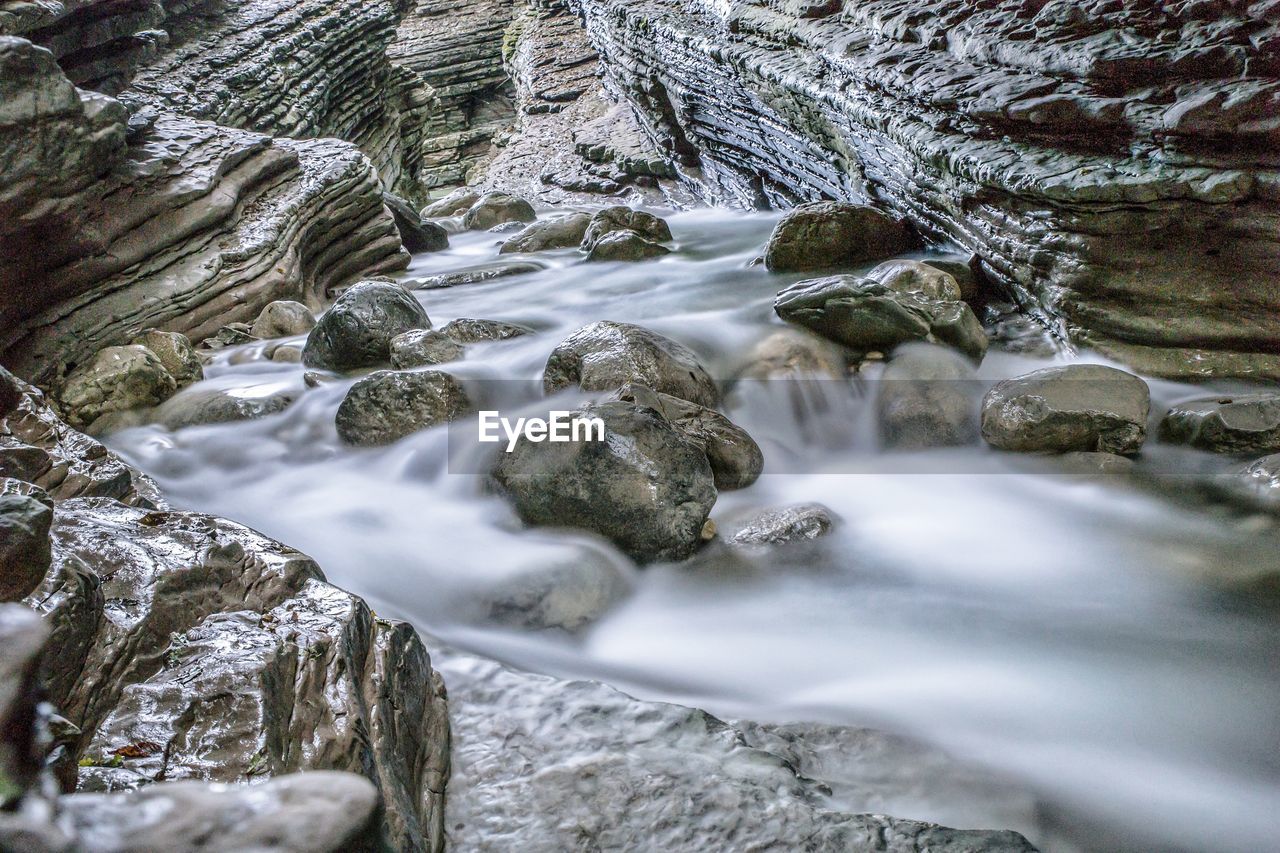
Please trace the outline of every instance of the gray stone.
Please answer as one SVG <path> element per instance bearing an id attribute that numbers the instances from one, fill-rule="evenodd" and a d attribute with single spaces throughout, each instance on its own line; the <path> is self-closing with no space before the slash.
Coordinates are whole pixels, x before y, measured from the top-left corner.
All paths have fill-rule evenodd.
<path id="1" fill-rule="evenodd" d="M 606 235 L 621 232 L 633 232 L 649 243 L 664 243 L 672 240 L 672 235 L 666 221 L 649 213 L 624 206 L 613 206 L 596 212 L 591 217 L 581 242 L 581 248 L 590 253 Z"/>
<path id="2" fill-rule="evenodd" d="M 503 579 L 484 592 L 484 616 L 492 622 L 533 630 L 556 629 L 573 633 L 595 622 L 630 592 L 631 585 L 623 567 L 618 564 L 618 557 L 582 547 L 574 558 L 547 566 L 539 566 Z"/>
<path id="3" fill-rule="evenodd" d="M 180 333 L 150 329 L 133 338 L 131 344 L 144 346 L 157 356 L 163 366 L 175 380 L 178 390 L 203 379 L 203 365 L 189 339 Z"/>
<path id="4" fill-rule="evenodd" d="M 915 239 L 906 224 L 872 207 L 839 202 L 815 202 L 801 205 L 789 212 L 780 220 L 770 237 L 765 253 L 765 265 L 772 272 L 795 272 L 845 267 L 902 253 L 913 246 Z"/>
<path id="5" fill-rule="evenodd" d="M 469 208 L 463 217 L 463 226 L 470 230 L 486 230 L 500 224 L 511 222 L 533 222 L 537 217 L 532 207 L 527 201 L 508 194 L 494 192 L 483 195 Z"/>
<path id="6" fill-rule="evenodd" d="M 958 301 L 962 299 L 961 287 L 952 275 L 930 264 L 919 261 L 898 259 L 887 261 L 879 265 L 866 274 L 867 278 L 882 283 L 891 290 L 902 293 L 921 293 L 930 300 L 943 301 Z"/>
<path id="7" fill-rule="evenodd" d="M 379 281 L 364 281 L 354 285 L 340 296 L 309 333 L 303 353 L 303 363 L 308 367 L 335 370 L 348 370 L 384 364 L 389 361 L 391 339 L 409 330 L 430 328 L 431 323 L 424 309 L 414 296 L 398 284 Z"/>
<path id="8" fill-rule="evenodd" d="M 85 427 L 104 415 L 159 404 L 173 395 L 177 387 L 174 377 L 170 375 L 156 355 L 143 346 L 132 345 L 104 348 L 88 363 L 79 367 L 66 379 L 59 396 L 61 411 L 72 426 Z"/>
<path id="9" fill-rule="evenodd" d="M 847 352 L 840 346 L 827 339 L 802 329 L 789 327 L 772 332 L 753 347 L 738 371 L 739 378 L 758 380 L 775 379 L 821 379 L 844 380 L 849 373 Z"/>
<path id="10" fill-rule="evenodd" d="M 1044 369 L 998 383 L 986 394 L 982 404 L 981 433 L 988 443 L 1003 450 L 1063 452 L 1078 451 L 1102 452 L 1126 455 L 1138 452 L 1146 438 L 1146 423 L 1149 411 L 1149 391 L 1145 382 L 1129 373 L 1100 365 L 1078 364 Z"/>
<path id="11" fill-rule="evenodd" d="M 445 334 L 443 330 L 415 329 L 396 336 L 390 343 L 390 360 L 393 367 L 399 370 L 445 363 L 461 359 L 466 349 L 458 342 Z"/>
<path id="12" fill-rule="evenodd" d="M 390 444 L 415 432 L 451 421 L 475 409 L 461 383 L 449 374 L 438 371 L 379 371 L 357 381 L 351 388 L 338 408 L 336 419 L 338 434 L 343 441 L 351 445 L 370 446 Z"/>
<path id="13" fill-rule="evenodd" d="M 395 225 L 405 249 L 414 254 L 445 250 L 449 244 L 447 231 L 437 223 L 423 221 L 420 215 L 403 199 L 390 193 L 383 193 L 383 202 L 391 212 Z"/>
<path id="14" fill-rule="evenodd" d="M 201 388 L 179 394 L 164 403 L 153 414 L 153 420 L 172 430 L 201 425 L 225 423 L 262 418 L 283 411 L 296 400 L 297 394 L 293 392 L 279 392 L 258 396 L 245 396 L 235 391 L 213 388 Z"/>
<path id="15" fill-rule="evenodd" d="M 592 217 L 585 213 L 572 213 L 567 215 L 534 222 L 503 243 L 500 249 L 500 254 L 520 252 L 535 252 L 561 248 L 578 247 L 582 242 Z"/>
<path id="16" fill-rule="evenodd" d="M 829 508 L 817 503 L 805 503 L 763 510 L 750 517 L 734 522 L 724 534 L 729 542 L 739 546 L 768 546 L 813 540 L 828 534 L 835 525 L 835 516 Z"/>
<path id="17" fill-rule="evenodd" d="M 533 442 L 522 436 L 510 453 L 500 453 L 491 473 L 494 481 L 511 502 L 518 516 L 529 525 L 577 528 L 602 535 L 638 562 L 685 559 L 699 546 L 702 528 L 716 497 L 713 475 L 704 452 L 653 410 L 623 402 L 608 402 L 579 410 L 580 416 L 601 418 L 605 428 L 605 441 Z"/>
<path id="18" fill-rule="evenodd" d="M 595 262 L 618 261 L 642 261 L 669 254 L 671 250 L 661 244 L 647 239 L 633 231 L 622 230 L 609 232 L 593 242 L 587 256 L 587 260 Z"/>
<path id="19" fill-rule="evenodd" d="M 256 338 L 267 339 L 296 336 L 308 333 L 316 324 L 316 320 L 310 309 L 300 302 L 285 300 L 276 300 L 265 306 L 252 324 L 250 333 Z"/>
<path id="20" fill-rule="evenodd" d="M 258 339 L 252 334 L 252 326 L 248 323 L 237 322 L 225 325 L 218 329 L 214 335 L 201 341 L 199 346 L 201 350 L 218 350 L 254 342 Z"/>
<path id="21" fill-rule="evenodd" d="M 716 406 L 720 397 L 719 390 L 694 353 L 682 344 L 639 326 L 611 321 L 598 321 L 575 331 L 552 351 L 544 368 L 543 387 L 548 394 L 572 386 L 588 391 L 614 391 L 629 383 L 635 383 L 708 407 Z"/>
<path id="22" fill-rule="evenodd" d="M 534 262 L 504 262 L 484 265 L 472 268 L 434 275 L 412 280 L 408 284 L 413 290 L 423 290 L 440 289 L 484 282 L 496 279 L 542 271 L 546 267 Z"/>
<path id="23" fill-rule="evenodd" d="M 0 603 L 0 722 L 4 722 L 0 729 L 0 816 L 16 807 L 26 795 L 38 786 L 44 757 L 38 724 L 38 705 L 44 699 L 38 677 L 49 630 L 38 616 L 23 606 Z M 0 845 L 6 850 L 16 849 L 7 845 L 13 829 L 0 822 Z"/>
<path id="24" fill-rule="evenodd" d="M 19 379 L 2 366 L 0 366 L 0 418 L 4 418 L 18 407 L 23 398 L 23 393 Z"/>
<path id="25" fill-rule="evenodd" d="M 1280 512 L 1280 454 L 1271 454 L 1241 466 L 1229 474 L 1225 486 L 1229 492 L 1241 495 L 1254 504 L 1274 512 Z"/>
<path id="26" fill-rule="evenodd" d="M 441 332 L 454 340 L 464 344 L 506 340 L 533 333 L 533 329 L 523 325 L 501 321 L 467 318 L 458 318 L 451 321 L 441 328 Z"/>
<path id="27" fill-rule="evenodd" d="M 50 568 L 52 556 L 49 532 L 53 517 L 53 502 L 37 487 L 31 487 L 31 494 L 13 493 L 6 489 L 0 493 L 0 602 L 10 602 L 22 600 L 39 586 Z M 10 483 L 16 481 L 5 480 L 0 483 Z"/>
<path id="28" fill-rule="evenodd" d="M 1179 404 L 1170 409 L 1160 424 L 1159 436 L 1162 441 L 1174 442 L 1220 453 L 1267 453 L 1280 451 L 1280 393 L 1253 393 L 1236 395 L 1226 394 Z"/>
<path id="29" fill-rule="evenodd" d="M 480 199 L 480 193 L 462 186 L 423 208 L 420 215 L 424 218 L 436 218 L 463 215 Z"/>
<path id="30" fill-rule="evenodd" d="M 898 348 L 877 383 L 876 406 L 881 444 L 888 448 L 903 450 L 972 445 L 977 442 L 979 435 L 979 392 L 972 365 L 954 350 L 929 344 L 910 344 Z"/>

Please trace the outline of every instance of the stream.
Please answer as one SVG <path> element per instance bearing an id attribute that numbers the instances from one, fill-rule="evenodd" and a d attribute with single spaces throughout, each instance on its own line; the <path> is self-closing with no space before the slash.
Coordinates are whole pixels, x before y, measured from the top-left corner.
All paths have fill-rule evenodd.
<path id="1" fill-rule="evenodd" d="M 366 598 L 382 614 L 408 619 L 429 636 L 529 671 L 604 681 L 641 698 L 675 701 L 730 718 L 867 725 L 910 736 L 1024 785 L 1066 822 L 1097 828 L 1097 848 L 1275 850 L 1280 816 L 1280 639 L 1273 613 L 1238 606 L 1220 592 L 1222 581 L 1280 572 L 1280 538 L 1274 518 L 1230 510 L 1172 489 L 1138 487 L 1121 478 L 1069 477 L 985 447 L 889 454 L 877 449 L 871 391 L 859 383 L 820 383 L 817 400 L 799 407 L 774 388 L 728 394 L 725 413 L 754 436 L 765 452 L 765 474 L 749 489 L 721 494 L 712 518 L 797 502 L 820 502 L 840 520 L 831 534 L 804 547 L 638 568 L 604 543 L 570 532 L 521 529 L 503 500 L 485 492 L 471 466 L 450 458 L 448 428 L 433 428 L 381 449 L 350 448 L 338 441 L 333 415 L 355 376 L 305 388 L 303 365 L 265 360 L 257 343 L 219 351 L 197 388 L 224 388 L 249 397 L 294 389 L 300 400 L 281 413 L 250 421 L 169 430 L 150 425 L 110 435 L 111 447 L 154 477 L 174 505 L 233 518 L 310 554 L 333 582 Z M 678 251 L 653 262 L 587 264 L 573 248 L 512 258 L 545 265 L 542 271 L 417 294 L 437 328 L 458 316 L 503 320 L 530 325 L 538 334 L 469 346 L 465 360 L 442 369 L 505 389 L 504 409 L 537 404 L 541 368 L 554 345 L 585 323 L 607 318 L 643 325 L 693 347 L 713 376 L 729 378 L 750 346 L 782 326 L 771 307 L 778 289 L 804 276 L 778 276 L 752 264 L 778 216 L 699 209 L 668 216 Z M 579 559 L 616 565 L 632 587 L 626 597 L 580 633 L 523 630 L 490 622 L 476 602 L 506 576 Z M 493 261 L 501 235 L 454 233 L 450 250 L 415 257 L 405 281 Z M 1011 351 L 997 342 L 978 372 L 984 384 L 1074 357 Z M 1137 467 L 1172 483 L 1205 455 L 1158 444 L 1153 430 Z M 1204 388 L 1152 380 L 1152 415 Z M 959 822 L 981 820 L 922 803 L 894 816 Z"/>

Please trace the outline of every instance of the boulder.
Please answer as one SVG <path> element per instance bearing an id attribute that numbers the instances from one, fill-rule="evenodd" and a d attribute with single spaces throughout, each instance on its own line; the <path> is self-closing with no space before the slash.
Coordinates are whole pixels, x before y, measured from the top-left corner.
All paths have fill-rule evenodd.
<path id="1" fill-rule="evenodd" d="M 607 235 L 618 232 L 631 232 L 651 243 L 661 243 L 671 241 L 673 237 L 665 220 L 651 214 L 624 206 L 613 206 L 596 212 L 591 217 L 581 242 L 581 249 L 591 252 L 599 241 Z"/>
<path id="2" fill-rule="evenodd" d="M 972 445 L 979 437 L 979 394 L 972 365 L 963 357 L 949 348 L 928 344 L 909 344 L 897 349 L 877 383 L 876 408 L 881 443 L 884 447 L 903 450 Z"/>
<path id="3" fill-rule="evenodd" d="M 379 371 L 357 381 L 350 389 L 337 410 L 336 425 L 340 438 L 348 444 L 362 446 L 386 445 L 426 428 L 451 421 L 472 411 L 474 407 L 461 383 L 451 375 L 438 371 Z"/>
<path id="4" fill-rule="evenodd" d="M 303 363 L 308 367 L 342 371 L 383 364 L 389 361 L 391 339 L 409 330 L 430 328 L 430 320 L 421 305 L 411 293 L 399 285 L 381 281 L 364 281 L 354 285 L 340 296 L 309 333 L 303 352 Z"/>
<path id="5" fill-rule="evenodd" d="M 503 243 L 499 250 L 500 254 L 534 252 L 563 248 L 578 247 L 582 242 L 593 217 L 585 213 L 573 213 L 568 215 L 534 222 Z"/>
<path id="6" fill-rule="evenodd" d="M 428 276 L 413 280 L 408 285 L 414 290 L 425 290 L 440 289 L 484 282 L 499 278 L 538 272 L 546 269 L 542 264 L 531 262 L 502 262 Z"/>
<path id="7" fill-rule="evenodd" d="M 981 430 L 983 438 L 993 446 L 1004 450 L 1061 452 L 1088 451 L 1126 455 L 1138 452 L 1146 438 L 1146 423 L 1149 411 L 1149 389 L 1143 380 L 1124 371 L 1100 365 L 1079 364 L 1038 370 L 1024 376 L 999 382 L 986 395 L 982 403 Z"/>
<path id="8" fill-rule="evenodd" d="M 766 268 L 773 272 L 797 272 L 850 266 L 899 254 L 912 248 L 916 240 L 906 223 L 871 207 L 850 203 L 826 201 L 802 204 L 786 214 L 772 231 L 765 252 Z"/>
<path id="9" fill-rule="evenodd" d="M 1280 451 L 1280 393 L 1270 392 L 1208 397 L 1172 406 L 1160 423 L 1159 436 L 1162 441 L 1184 444 L 1218 453 L 1269 453 Z"/>
<path id="10" fill-rule="evenodd" d="M 462 345 L 442 331 L 421 329 L 415 329 L 397 336 L 391 341 L 390 360 L 393 367 L 400 370 L 445 363 L 461 359 L 466 351 Z"/>
<path id="11" fill-rule="evenodd" d="M 823 379 L 844 380 L 848 374 L 848 354 L 845 349 L 829 340 L 799 328 L 789 327 L 772 332 L 753 347 L 737 373 L 739 378 L 756 380 L 775 379 Z"/>
<path id="12" fill-rule="evenodd" d="M 523 325 L 493 320 L 466 318 L 458 318 L 451 321 L 441 328 L 441 332 L 459 343 L 467 344 L 511 339 L 533 333 L 533 329 Z"/>
<path id="13" fill-rule="evenodd" d="M 480 194 L 476 191 L 463 187 L 457 189 L 440 199 L 429 204 L 421 210 L 420 216 L 424 218 L 436 218 L 463 215 L 480 199 Z"/>
<path id="14" fill-rule="evenodd" d="M 468 209 L 463 217 L 463 226 L 469 230 L 486 230 L 498 225 L 511 222 L 533 222 L 537 217 L 531 205 L 523 199 L 502 192 L 491 192 L 482 196 Z"/>
<path id="15" fill-rule="evenodd" d="M 18 480 L 0 480 L 0 602 L 19 601 L 38 588 L 49 570 L 52 558 L 50 532 L 53 516 L 53 503 L 43 491 L 33 486 L 19 490 L 6 489 L 4 484 L 18 485 Z"/>
<path id="16" fill-rule="evenodd" d="M 159 404 L 173 395 L 177 388 L 177 382 L 152 351 L 140 345 L 106 347 L 98 352 L 90 362 L 77 368 L 65 381 L 59 397 L 61 410 L 69 423 L 82 429 L 104 415 Z"/>
<path id="17" fill-rule="evenodd" d="M 316 320 L 310 309 L 300 302 L 285 300 L 276 300 L 265 306 L 252 324 L 250 332 L 255 338 L 266 339 L 297 336 L 308 333 L 316 324 Z"/>
<path id="18" fill-rule="evenodd" d="M 614 391 L 629 383 L 641 384 L 658 391 L 708 407 L 716 406 L 720 397 L 718 387 L 689 348 L 664 336 L 639 326 L 611 321 L 598 321 L 577 330 L 557 346 L 549 356 L 544 370 L 543 385 L 547 393 L 575 386 L 587 391 Z"/>
<path id="19" fill-rule="evenodd" d="M 961 299 L 967 302 L 972 302 L 981 296 L 986 283 L 980 267 L 980 260 L 977 255 L 972 255 L 966 260 L 932 257 L 924 259 L 921 263 L 952 276 L 960 289 Z"/>
<path id="20" fill-rule="evenodd" d="M 237 390 L 214 388 L 202 388 L 179 394 L 162 404 L 153 414 L 153 420 L 171 430 L 176 430 L 192 426 L 233 422 L 260 418 L 283 411 L 296 400 L 296 393 L 283 391 L 257 396 L 246 396 Z"/>
<path id="21" fill-rule="evenodd" d="M 787 543 L 813 540 L 828 534 L 835 525 L 835 514 L 824 505 L 816 503 L 805 503 L 763 510 L 747 518 L 734 522 L 726 532 L 726 538 L 731 544 L 739 546 L 769 546 Z"/>
<path id="22" fill-rule="evenodd" d="M 187 336 L 177 333 L 152 329 L 135 336 L 130 344 L 144 346 L 157 356 L 161 363 L 174 379 L 178 390 L 203 379 L 203 364 Z"/>
<path id="23" fill-rule="evenodd" d="M 533 442 L 522 435 L 510 453 L 499 453 L 491 477 L 527 525 L 578 528 L 604 536 L 637 562 L 684 559 L 700 545 L 702 528 L 716 497 L 713 474 L 704 452 L 652 409 L 619 401 L 584 407 L 576 415 L 598 418 L 604 423 L 605 441 Z"/>
<path id="24" fill-rule="evenodd" d="M 13 836 L 7 834 L 6 813 L 15 810 L 23 796 L 32 791 L 37 795 L 44 758 L 39 726 L 39 705 L 44 699 L 39 677 L 41 661 L 50 633 L 48 626 L 28 608 L 13 604 L 0 603 L 0 724 L 0 779 L 4 783 L 0 788 L 0 849 L 17 851 L 23 848 L 9 844 Z"/>
<path id="25" fill-rule="evenodd" d="M 19 379 L 2 366 L 0 366 L 0 418 L 4 418 L 18 407 L 23 399 L 23 389 Z"/>
<path id="26" fill-rule="evenodd" d="M 962 299 L 961 287 L 952 275 L 932 265 L 919 261 L 898 259 L 884 262 L 866 274 L 867 278 L 881 283 L 893 291 L 901 293 L 920 293 L 930 300 L 941 301 L 958 301 Z"/>
<path id="27" fill-rule="evenodd" d="M 448 248 L 448 232 L 441 226 L 435 223 L 423 221 L 421 216 L 404 200 L 392 194 L 383 192 L 383 202 L 391 213 L 405 250 L 413 254 L 438 251 Z"/>
<path id="28" fill-rule="evenodd" d="M 587 256 L 588 261 L 596 262 L 617 261 L 641 261 L 669 254 L 671 250 L 659 243 L 647 239 L 634 231 L 622 230 L 609 232 L 593 242 Z"/>
<path id="29" fill-rule="evenodd" d="M 953 346 L 975 361 L 980 361 L 986 352 L 988 341 L 984 330 L 968 305 L 961 301 L 932 299 L 919 292 L 898 292 L 879 282 L 842 275 L 799 282 L 779 292 L 774 304 L 775 311 L 782 319 L 802 326 L 859 352 L 888 352 L 898 345 L 914 341 L 930 341 Z"/>
<path id="30" fill-rule="evenodd" d="M 485 618 L 496 623 L 532 630 L 556 629 L 573 633 L 593 623 L 628 594 L 631 584 L 618 556 L 584 548 L 572 559 L 519 572 L 498 582 L 484 592 Z"/>

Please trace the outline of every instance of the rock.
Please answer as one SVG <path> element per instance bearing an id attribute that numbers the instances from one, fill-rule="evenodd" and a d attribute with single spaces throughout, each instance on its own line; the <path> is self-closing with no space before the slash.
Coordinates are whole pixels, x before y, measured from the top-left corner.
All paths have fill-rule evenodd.
<path id="1" fill-rule="evenodd" d="M 628 384 L 618 391 L 618 399 L 653 409 L 674 426 L 691 442 L 703 450 L 711 467 L 717 490 L 724 491 L 746 488 L 756 481 L 762 472 L 764 461 L 762 451 L 747 432 L 716 411 L 640 385 Z"/>
<path id="2" fill-rule="evenodd" d="M 423 366 L 440 364 L 462 359 L 466 348 L 442 331 L 417 329 L 396 336 L 390 343 L 390 360 L 393 367 L 400 370 Z"/>
<path id="3" fill-rule="evenodd" d="M 587 260 L 596 262 L 615 261 L 640 261 L 662 256 L 671 253 L 670 249 L 658 243 L 651 241 L 632 231 L 623 230 L 609 232 L 595 241 L 588 253 Z"/>
<path id="4" fill-rule="evenodd" d="M 200 344 L 200 349 L 208 351 L 222 349 L 254 342 L 258 339 L 252 333 L 252 326 L 247 323 L 233 323 L 222 326 L 213 337 L 204 339 Z"/>
<path id="5" fill-rule="evenodd" d="M 23 399 L 23 392 L 19 379 L 2 366 L 0 366 L 0 419 L 5 418 L 19 406 Z"/>
<path id="6" fill-rule="evenodd" d="M 1226 487 L 1230 492 L 1242 495 L 1253 504 L 1274 512 L 1280 511 L 1280 454 L 1272 454 L 1252 461 L 1230 473 Z"/>
<path id="7" fill-rule="evenodd" d="M 461 383 L 449 374 L 438 371 L 378 371 L 360 380 L 353 385 L 338 408 L 336 422 L 339 436 L 345 443 L 362 446 L 386 445 L 431 426 L 449 422 L 475 409 Z"/>
<path id="8" fill-rule="evenodd" d="M 730 543 L 740 546 L 770 546 L 816 539 L 829 533 L 835 524 L 834 512 L 819 503 L 805 503 L 764 510 L 736 523 L 726 535 Z"/>
<path id="9" fill-rule="evenodd" d="M 666 221 L 649 213 L 624 206 L 613 206 L 596 212 L 591 217 L 581 243 L 583 251 L 592 252 L 601 240 L 608 235 L 621 232 L 632 232 L 648 243 L 664 243 L 672 240 L 672 235 Z"/>
<path id="10" fill-rule="evenodd" d="M 533 329 L 523 325 L 492 320 L 465 318 L 456 318 L 442 327 L 441 332 L 459 343 L 466 344 L 505 340 L 533 333 Z"/>
<path id="11" fill-rule="evenodd" d="M 422 218 L 436 218 L 463 215 L 480 199 L 480 193 L 465 187 L 461 187 L 423 208 L 420 214 Z"/>
<path id="12" fill-rule="evenodd" d="M 538 263 L 530 262 L 503 262 L 429 276 L 413 280 L 409 284 L 412 290 L 420 290 L 440 289 L 489 281 L 494 279 L 543 271 L 545 267 Z"/>
<path id="13" fill-rule="evenodd" d="M 210 389 L 197 389 L 179 394 L 167 401 L 154 412 L 153 419 L 170 430 L 177 430 L 192 426 L 226 423 L 260 418 L 283 411 L 294 402 L 297 396 L 296 392 L 278 392 L 257 396 L 246 396 L 239 390 Z"/>
<path id="14" fill-rule="evenodd" d="M 152 329 L 132 338 L 130 344 L 146 347 L 157 357 L 163 366 L 175 380 L 177 388 L 181 389 L 203 378 L 203 365 L 189 339 L 183 334 Z"/>
<path id="15" fill-rule="evenodd" d="M 881 444 L 888 449 L 907 450 L 971 445 L 977 442 L 979 435 L 979 392 L 972 365 L 954 350 L 929 344 L 908 344 L 897 350 L 877 383 L 876 407 Z"/>
<path id="16" fill-rule="evenodd" d="M 529 525 L 578 528 L 602 535 L 638 562 L 685 559 L 699 546 L 701 529 L 716 498 L 713 475 L 704 452 L 653 410 L 623 402 L 608 402 L 579 410 L 578 416 L 599 418 L 604 422 L 605 441 L 533 442 L 522 436 L 510 453 L 501 453 L 492 470 L 493 481 L 510 500 L 520 519 Z"/>
<path id="17" fill-rule="evenodd" d="M 485 193 L 467 211 L 463 218 L 463 226 L 470 230 L 486 230 L 500 224 L 511 222 L 533 222 L 537 217 L 531 205 L 525 200 L 503 193 Z"/>
<path id="18" fill-rule="evenodd" d="M 302 348 L 293 346 L 276 345 L 268 348 L 264 350 L 264 355 L 267 355 L 271 361 L 279 363 L 293 363 L 300 364 L 302 360 Z"/>
<path id="19" fill-rule="evenodd" d="M 562 248 L 577 247 L 582 241 L 592 217 L 585 213 L 572 213 L 568 215 L 534 222 L 503 243 L 499 251 L 503 254 L 521 252 L 535 252 Z"/>
<path id="20" fill-rule="evenodd" d="M 986 287 L 985 279 L 980 268 L 980 260 L 977 255 L 973 255 L 966 261 L 934 257 L 925 258 L 922 263 L 953 277 L 960 289 L 960 298 L 967 302 L 974 302 L 982 296 Z"/>
<path id="21" fill-rule="evenodd" d="M 823 379 L 844 380 L 848 374 L 848 355 L 843 348 L 824 338 L 798 328 L 785 328 L 771 333 L 752 348 L 738 374 L 739 378 L 756 380 L 775 379 Z"/>
<path id="22" fill-rule="evenodd" d="M 694 353 L 683 345 L 642 327 L 610 321 L 599 321 L 578 329 L 552 351 L 544 369 L 543 388 L 548 393 L 575 386 L 587 391 L 613 391 L 631 382 L 704 406 L 713 407 L 719 402 L 719 390 Z"/>
<path id="23" fill-rule="evenodd" d="M 383 193 L 383 201 L 392 215 L 395 225 L 405 249 L 414 254 L 439 251 L 449 248 L 448 233 L 442 226 L 432 222 L 424 222 L 419 214 L 403 199 L 390 193 Z"/>
<path id="24" fill-rule="evenodd" d="M 1220 453 L 1268 453 L 1280 451 L 1280 393 L 1254 393 L 1237 395 L 1222 395 L 1174 405 L 1160 423 L 1159 436 L 1162 441 L 1174 442 Z"/>
<path id="25" fill-rule="evenodd" d="M 984 439 L 993 446 L 1004 450 L 1063 452 L 1078 451 L 1101 452 L 1125 455 L 1138 452 L 1146 438 L 1146 423 L 1149 410 L 1149 391 L 1144 381 L 1123 371 L 1099 365 L 1078 364 L 1038 370 L 1024 376 L 999 382 L 986 395 L 982 404 L 981 431 Z"/>
<path id="26" fill-rule="evenodd" d="M 74 426 L 85 427 L 104 415 L 159 404 L 173 395 L 178 385 L 155 354 L 144 346 L 130 345 L 104 348 L 88 363 L 79 367 L 66 379 L 59 396 L 60 406 L 69 423 Z"/>
<path id="27" fill-rule="evenodd" d="M 407 290 L 396 284 L 379 281 L 364 281 L 354 285 L 340 296 L 309 333 L 303 352 L 303 363 L 309 367 L 342 371 L 388 363 L 390 355 L 390 341 L 408 330 L 430 328 L 430 320 L 421 305 Z"/>
<path id="28" fill-rule="evenodd" d="M 252 324 L 250 334 L 259 339 L 270 339 L 296 336 L 308 333 L 316 324 L 316 320 L 310 309 L 302 303 L 286 300 L 276 300 L 265 306 Z"/>
<path id="29" fill-rule="evenodd" d="M 5 813 L 15 810 L 25 795 L 38 787 L 44 757 L 41 739 L 39 705 L 43 700 L 38 675 L 49 631 L 36 614 L 22 606 L 0 603 L 0 719 L 4 724 L 0 729 L 0 779 L 5 783 L 0 789 L 0 842 L 6 850 L 22 850 L 9 844 L 12 830 L 4 821 Z"/>
<path id="30" fill-rule="evenodd" d="M 765 265 L 771 272 L 794 272 L 846 267 L 902 253 L 913 247 L 915 239 L 905 223 L 871 207 L 840 202 L 815 202 L 798 206 L 783 217 L 772 232 L 765 253 Z"/>
<path id="31" fill-rule="evenodd" d="M 573 633 L 593 623 L 628 594 L 631 586 L 625 569 L 616 556 L 584 548 L 575 559 L 518 573 L 499 582 L 485 592 L 486 618 L 497 623 L 533 630 L 557 629 Z"/>
<path id="32" fill-rule="evenodd" d="M 1094 477 L 1125 476 L 1132 473 L 1135 466 L 1133 459 L 1112 453 L 1076 451 L 1050 457 L 1050 459 L 1062 473 L 1073 476 Z"/>
<path id="33" fill-rule="evenodd" d="M 49 533 L 53 515 L 53 503 L 40 489 L 32 487 L 32 494 L 0 493 L 0 602 L 19 601 L 39 587 L 49 569 L 52 560 Z M 10 480 L 1 480 L 0 484 L 14 482 Z"/>
<path id="34" fill-rule="evenodd" d="M 953 346 L 975 361 L 981 361 L 989 344 L 985 333 L 969 306 L 959 301 L 932 300 L 921 293 L 895 291 L 880 283 L 851 276 L 834 276 L 798 282 L 779 293 L 774 304 L 775 311 L 782 319 L 798 324 L 859 352 L 879 351 L 885 353 L 902 344 L 915 341 L 937 342 Z"/>
<path id="35" fill-rule="evenodd" d="M 941 301 L 958 301 L 962 299 L 962 293 L 959 284 L 951 274 L 924 262 L 909 260 L 889 260 L 872 269 L 865 277 L 880 282 L 893 291 L 901 293 L 920 293 L 930 300 Z"/>

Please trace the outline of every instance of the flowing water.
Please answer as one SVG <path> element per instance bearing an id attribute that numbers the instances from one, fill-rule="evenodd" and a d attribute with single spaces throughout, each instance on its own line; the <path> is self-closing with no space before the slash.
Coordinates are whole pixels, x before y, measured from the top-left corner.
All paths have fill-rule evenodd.
<path id="1" fill-rule="evenodd" d="M 1133 488 L 1121 480 L 1061 476 L 983 447 L 888 455 L 876 449 L 869 392 L 855 383 L 821 386 L 819 405 L 797 408 L 771 392 L 731 394 L 725 409 L 766 451 L 766 474 L 750 489 L 720 495 L 713 519 L 746 509 L 817 500 L 842 520 L 831 535 L 808 547 L 637 569 L 610 548 L 573 533 L 521 530 L 504 503 L 481 488 L 480 478 L 447 463 L 446 429 L 433 429 L 380 449 L 351 449 L 339 443 L 332 420 L 349 378 L 306 390 L 289 410 L 257 421 L 167 430 L 149 426 L 116 434 L 109 443 L 157 479 L 175 504 L 237 519 L 314 556 L 331 580 L 452 644 L 539 672 L 604 680 L 638 696 L 699 706 L 722 716 L 776 721 L 811 720 L 874 726 L 919 738 L 1024 783 L 1070 823 L 1094 829 L 1073 834 L 1087 846 L 1258 851 L 1280 844 L 1280 634 L 1272 613 L 1233 606 L 1218 583 L 1280 571 L 1275 524 L 1264 517 L 1207 506 L 1173 488 Z M 776 219 L 768 215 L 703 210 L 672 215 L 676 254 L 640 264 L 584 264 L 573 249 L 531 256 L 545 271 L 418 294 L 436 326 L 456 317 L 502 319 L 531 325 L 539 334 L 469 347 L 465 361 L 445 368 L 467 378 L 508 380 L 511 407 L 535 400 L 542 364 L 555 344 L 584 323 L 607 318 L 644 325 L 694 347 L 714 376 L 729 377 L 745 350 L 780 325 L 770 308 L 776 291 L 792 280 L 751 265 Z M 490 624 L 474 601 L 514 572 L 578 559 L 611 560 L 629 577 L 631 593 L 585 632 L 526 631 Z M 261 344 L 220 352 L 204 384 L 250 396 L 303 387 L 304 367 L 252 358 Z M 457 234 L 449 251 L 416 257 L 407 279 L 492 261 L 499 237 Z M 980 369 L 986 383 L 1068 357 L 1017 355 L 996 347 Z M 1203 457 L 1150 441 L 1138 467 L 1172 476 Z M 1197 389 L 1153 381 L 1153 412 Z"/>

